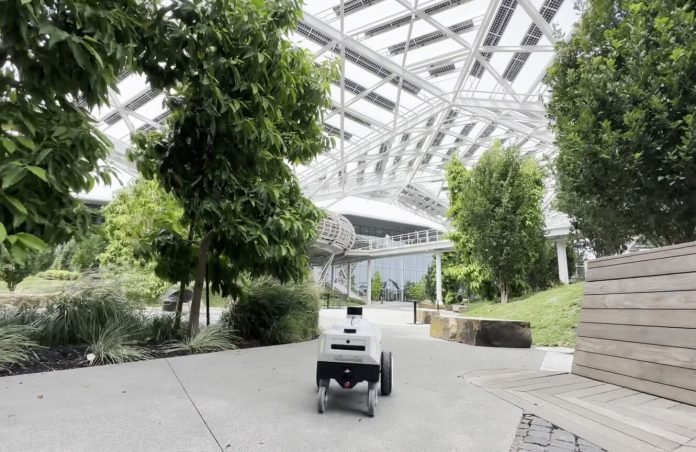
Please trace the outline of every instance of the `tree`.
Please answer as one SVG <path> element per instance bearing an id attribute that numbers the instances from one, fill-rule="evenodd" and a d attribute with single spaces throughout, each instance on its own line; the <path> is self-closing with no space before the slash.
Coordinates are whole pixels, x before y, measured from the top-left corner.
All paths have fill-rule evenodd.
<path id="1" fill-rule="evenodd" d="M 452 161 L 447 168 L 447 177 L 450 194 L 450 217 L 457 232 L 452 238 L 457 250 L 471 255 L 472 260 L 490 271 L 499 289 L 502 303 L 506 303 L 512 287 L 526 278 L 528 270 L 538 257 L 540 247 L 543 246 L 543 219 L 541 204 L 544 189 L 542 172 L 536 162 L 530 157 L 521 157 L 517 148 L 504 148 L 498 140 L 489 151 L 484 153 L 476 167 L 469 171 L 459 160 Z"/>
<path id="2" fill-rule="evenodd" d="M 43 252 L 31 252 L 23 262 L 18 262 L 14 257 L 4 246 L 0 244 L 0 280 L 5 282 L 10 292 L 14 292 L 17 286 L 27 277 L 40 271 L 46 270 L 51 265 L 53 253 L 51 249 Z"/>
<path id="3" fill-rule="evenodd" d="M 373 274 L 371 282 L 371 300 L 378 300 L 382 291 L 383 282 L 382 281 L 381 275 L 379 271 L 378 271 Z"/>
<path id="4" fill-rule="evenodd" d="M 426 300 L 427 296 L 425 288 L 425 276 L 416 282 L 408 281 L 405 285 L 406 298 L 407 297 L 414 300 L 421 301 Z"/>
<path id="5" fill-rule="evenodd" d="M 677 0 L 593 0 L 590 4 L 569 42 L 559 42 L 556 60 L 547 74 L 552 93 L 548 108 L 559 152 L 556 162 L 558 177 L 558 207 L 572 217 L 576 226 L 597 247 L 598 255 L 620 251 L 630 237 L 640 237 L 656 246 L 696 240 L 696 93 L 693 75 L 696 71 L 696 22 L 693 1 Z"/>
<path id="6" fill-rule="evenodd" d="M 160 180 L 164 188 L 182 203 L 185 218 L 199 240 L 190 323 L 192 332 L 197 331 L 201 296 L 207 263 L 213 289 L 224 294 L 239 292 L 238 279 L 244 270 L 254 276 L 270 274 L 283 281 L 302 279 L 308 272 L 307 252 L 316 235 L 315 227 L 322 214 L 302 193 L 298 182 L 289 165 L 307 162 L 324 150 L 329 143 L 322 133 L 321 109 L 330 107 L 329 91 L 332 72 L 316 68 L 309 52 L 294 47 L 285 36 L 295 28 L 302 14 L 298 2 L 242 0 L 231 3 L 225 0 L 185 0 L 164 8 L 148 31 L 145 41 L 149 43 L 140 61 L 151 85 L 168 93 L 167 106 L 171 112 L 165 131 L 136 137 L 137 148 L 130 154 L 145 178 Z"/>
<path id="7" fill-rule="evenodd" d="M 172 231 L 179 234 L 186 234 L 186 226 L 183 220 L 183 210 L 179 201 L 172 195 L 166 192 L 157 182 L 140 179 L 118 192 L 113 201 L 103 208 L 104 220 L 102 227 L 102 233 L 106 241 L 106 245 L 99 257 L 102 265 L 132 266 L 138 262 L 140 254 L 145 253 L 144 247 L 149 247 L 161 230 Z"/>
<path id="8" fill-rule="evenodd" d="M 76 192 L 89 191 L 97 180 L 110 182 L 110 171 L 103 164 L 111 149 L 111 143 L 97 130 L 88 110 L 108 101 L 108 88 L 114 86 L 118 75 L 129 66 L 137 43 L 141 36 L 138 25 L 139 18 L 147 15 L 147 2 L 135 0 L 110 0 L 95 2 L 80 0 L 8 0 L 0 2 L 0 140 L 0 241 L 19 263 L 26 261 L 28 252 L 44 250 L 45 242 L 62 243 L 74 234 L 86 231 L 90 223 L 89 212 L 73 197 Z"/>

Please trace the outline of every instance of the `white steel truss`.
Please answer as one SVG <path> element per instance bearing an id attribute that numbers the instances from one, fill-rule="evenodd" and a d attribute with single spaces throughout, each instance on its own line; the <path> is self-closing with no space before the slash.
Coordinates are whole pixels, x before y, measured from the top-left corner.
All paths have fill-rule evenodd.
<path id="1" fill-rule="evenodd" d="M 569 0 L 328 0 L 305 0 L 304 18 L 290 39 L 311 51 L 317 61 L 340 59 L 341 75 L 332 86 L 333 108 L 324 114 L 324 131 L 335 137 L 335 145 L 308 165 L 296 169 L 305 193 L 319 201 L 355 196 L 388 201 L 444 224 L 448 202 L 444 167 L 454 157 L 472 167 L 495 139 L 519 146 L 523 153 L 544 159 L 554 153 L 553 138 L 548 128 L 544 104 L 548 91 L 543 79 L 554 54 L 554 42 L 568 37 L 579 15 Z M 111 93 L 111 106 L 92 112 L 100 120 L 100 129 L 115 142 L 113 160 L 121 168 L 128 167 L 123 155 L 133 131 L 161 127 L 167 114 L 162 105 L 162 94 L 148 88 L 140 75 L 120 74 L 119 93 Z"/>

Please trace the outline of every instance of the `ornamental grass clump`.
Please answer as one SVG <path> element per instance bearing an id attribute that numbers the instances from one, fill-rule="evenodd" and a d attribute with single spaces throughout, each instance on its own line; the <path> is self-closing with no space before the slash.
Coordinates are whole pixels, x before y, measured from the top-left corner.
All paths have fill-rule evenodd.
<path id="1" fill-rule="evenodd" d="M 164 351 L 168 353 L 201 353 L 237 349 L 235 342 L 239 342 L 239 338 L 234 335 L 232 330 L 222 323 L 206 326 L 193 336 L 186 336 L 182 339 L 178 341 L 174 341 L 164 346 Z"/>
<path id="2" fill-rule="evenodd" d="M 30 338 L 32 332 L 30 327 L 23 325 L 6 325 L 0 327 L 0 371 L 4 371 L 13 366 L 22 364 L 30 360 L 32 355 L 32 349 L 36 348 L 40 345 Z"/>
<path id="3" fill-rule="evenodd" d="M 137 321 L 137 314 L 117 285 L 101 282 L 91 282 L 73 286 L 57 296 L 49 302 L 44 313 L 34 324 L 37 329 L 42 343 L 49 346 L 84 343 L 93 337 L 95 333 L 108 326 L 114 328 L 121 325 L 131 325 Z"/>
<path id="4" fill-rule="evenodd" d="M 278 280 L 268 277 L 251 280 L 240 298 L 223 317 L 222 321 L 232 328 L 245 340 L 258 342 L 264 345 L 282 344 L 310 340 L 319 334 L 318 318 L 320 301 L 318 288 L 311 282 L 281 284 Z"/>
<path id="5" fill-rule="evenodd" d="M 135 325 L 123 324 L 113 324 L 102 327 L 94 333 L 88 341 L 89 345 L 87 349 L 87 357 L 91 365 L 119 363 L 146 359 L 151 357 L 151 353 L 144 347 L 140 346 L 135 338 L 137 332 Z"/>

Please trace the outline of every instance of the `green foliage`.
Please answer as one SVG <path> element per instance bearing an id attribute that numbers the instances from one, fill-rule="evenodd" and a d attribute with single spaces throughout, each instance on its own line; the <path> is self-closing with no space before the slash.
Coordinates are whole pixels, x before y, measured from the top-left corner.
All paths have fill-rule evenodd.
<path id="1" fill-rule="evenodd" d="M 75 232 L 87 231 L 91 216 L 74 194 L 92 189 L 96 179 L 109 183 L 110 171 L 102 166 L 111 149 L 111 143 L 96 128 L 87 110 L 108 101 L 108 87 L 113 86 L 119 73 L 128 67 L 142 33 L 138 26 L 140 18 L 146 17 L 147 2 L 132 0 L 89 2 L 78 0 L 59 2 L 48 0 L 7 0 L 0 3 L 0 35 L 2 39 L 0 50 L 0 177 L 3 185 L 0 194 L 0 243 L 10 251 L 16 262 L 23 264 L 29 251 L 44 251 L 46 242 L 59 244 Z M 78 106 L 77 100 L 84 102 L 85 108 Z"/>
<path id="2" fill-rule="evenodd" d="M 169 353 L 178 353 L 182 352 L 189 353 L 202 353 L 228 350 L 237 348 L 234 342 L 239 340 L 227 326 L 220 323 L 205 327 L 192 337 L 188 335 L 181 340 L 172 342 L 166 345 L 164 350 Z"/>
<path id="3" fill-rule="evenodd" d="M 100 327 L 88 340 L 87 356 L 91 365 L 118 363 L 141 360 L 151 357 L 151 353 L 144 347 L 139 344 L 134 338 L 136 331 L 133 324 L 113 322 Z"/>
<path id="4" fill-rule="evenodd" d="M 512 300 L 505 305 L 491 302 L 480 302 L 470 303 L 466 316 L 506 319 L 529 321 L 531 325 L 533 344 L 541 346 L 562 346 L 571 347 L 575 345 L 576 334 L 575 329 L 578 322 L 582 300 L 584 283 L 561 286 Z"/>
<path id="5" fill-rule="evenodd" d="M 87 235 L 78 241 L 73 254 L 70 260 L 70 268 L 76 271 L 96 270 L 100 265 L 99 256 L 105 250 L 106 242 L 99 232 L 95 232 Z"/>
<path id="6" fill-rule="evenodd" d="M 556 163 L 558 178 L 558 207 L 572 217 L 576 226 L 591 242 L 598 255 L 620 252 L 630 237 L 640 236 L 656 246 L 696 240 L 696 91 L 692 80 L 696 69 L 696 22 L 693 2 L 681 0 L 593 0 L 568 43 L 560 41 L 556 59 L 548 74 L 552 95 L 547 109 L 554 128 L 559 153 Z"/>
<path id="7" fill-rule="evenodd" d="M 54 251 L 54 260 L 51 266 L 51 269 L 58 270 L 71 270 L 71 266 L 70 263 L 77 250 L 77 241 L 73 238 L 61 244 L 57 245 Z"/>
<path id="8" fill-rule="evenodd" d="M 50 265 L 52 253 L 50 250 L 36 252 L 38 251 L 31 252 L 24 257 L 24 261 L 21 263 L 16 260 L 15 256 L 10 253 L 4 246 L 0 245 L 0 280 L 5 281 L 9 290 L 13 293 L 18 284 L 22 282 L 25 278 L 46 268 Z"/>
<path id="9" fill-rule="evenodd" d="M 20 365 L 25 362 L 29 361 L 33 348 L 39 347 L 37 343 L 31 339 L 31 329 L 23 325 L 8 325 L 2 326 L 0 323 L 0 371 L 5 370 L 11 366 L 16 365 Z"/>
<path id="10" fill-rule="evenodd" d="M 37 274 L 36 276 L 43 279 L 50 280 L 58 280 L 69 281 L 76 280 L 80 277 L 80 273 L 66 270 L 47 270 Z"/>
<path id="11" fill-rule="evenodd" d="M 96 283 L 84 283 L 74 286 L 57 296 L 48 303 L 43 316 L 35 324 L 42 343 L 49 346 L 68 344 L 80 344 L 89 339 L 93 339 L 108 326 L 115 327 L 134 320 L 133 307 L 128 302 L 124 294 L 116 284 L 107 284 L 103 282 Z"/>
<path id="12" fill-rule="evenodd" d="M 407 282 L 405 286 L 406 298 L 412 300 L 422 301 L 428 298 L 426 291 L 426 282 L 425 275 L 422 279 L 415 283 L 411 281 Z"/>
<path id="13" fill-rule="evenodd" d="M 172 341 L 181 339 L 183 336 L 183 331 L 176 326 L 176 318 L 174 314 L 163 314 L 148 316 L 143 319 L 140 334 L 143 341 L 152 344 L 163 344 Z"/>
<path id="14" fill-rule="evenodd" d="M 322 133 L 321 109 L 330 107 L 329 89 L 332 73 L 316 68 L 311 54 L 293 45 L 286 37 L 295 28 L 302 15 L 299 2 L 243 0 L 184 0 L 166 14 L 158 16 L 149 32 L 142 65 L 152 87 L 176 93 L 166 99 L 170 112 L 165 131 L 135 136 L 137 147 L 130 155 L 145 178 L 160 180 L 164 188 L 182 203 L 186 219 L 201 239 L 190 318 L 197 320 L 206 260 L 211 267 L 211 287 L 226 296 L 238 290 L 236 282 L 244 270 L 255 276 L 271 274 L 283 281 L 299 280 L 307 274 L 307 252 L 315 238 L 321 212 L 304 196 L 289 164 L 306 163 L 327 148 L 328 140 Z"/>
<path id="15" fill-rule="evenodd" d="M 103 265 L 133 266 L 137 261 L 136 255 L 142 255 L 152 243 L 156 236 L 163 230 L 176 234 L 185 234 L 185 228 L 182 222 L 183 211 L 178 201 L 171 195 L 165 192 L 156 181 L 138 180 L 136 182 L 120 191 L 111 203 L 104 207 L 103 212 L 105 220 L 101 230 L 106 241 L 106 246 L 99 258 Z"/>
<path id="16" fill-rule="evenodd" d="M 268 277 L 262 277 L 250 281 L 242 296 L 225 314 L 221 321 L 245 340 L 258 342 L 264 345 L 282 344 L 310 340 L 319 334 L 318 320 L 320 303 L 318 289 L 314 284 L 307 282 L 282 284 L 278 280 Z"/>
<path id="17" fill-rule="evenodd" d="M 468 171 L 460 161 L 454 161 L 447 166 L 447 175 L 451 205 L 449 215 L 456 230 L 452 237 L 456 248 L 473 263 L 490 272 L 500 291 L 501 301 L 505 303 L 509 294 L 515 285 L 523 282 L 530 268 L 538 258 L 539 250 L 543 245 L 543 229 L 544 223 L 541 207 L 541 201 L 544 189 L 542 171 L 531 157 L 523 158 L 516 148 L 506 148 L 498 141 L 484 154 L 474 169 Z"/>
<path id="18" fill-rule="evenodd" d="M 371 282 L 371 300 L 378 300 L 383 288 L 383 284 L 380 272 L 377 271 L 373 274 Z"/>
<path id="19" fill-rule="evenodd" d="M 163 295 L 170 286 L 168 282 L 161 279 L 146 269 L 139 270 L 124 271 L 120 269 L 105 277 L 111 278 L 119 285 L 126 299 L 133 304 L 138 305 L 144 304 L 149 305 L 159 304 Z"/>

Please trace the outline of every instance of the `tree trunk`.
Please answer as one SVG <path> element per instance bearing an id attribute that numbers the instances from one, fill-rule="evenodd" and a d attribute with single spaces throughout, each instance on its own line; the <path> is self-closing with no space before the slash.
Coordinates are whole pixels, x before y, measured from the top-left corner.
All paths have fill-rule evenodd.
<path id="1" fill-rule="evenodd" d="M 176 306 L 175 313 L 175 330 L 179 330 L 181 318 L 186 287 L 186 282 L 182 281 L 180 283 L 179 293 Z"/>
<path id="2" fill-rule="evenodd" d="M 193 292 L 193 296 L 191 303 L 189 322 L 189 330 L 191 337 L 198 333 L 199 328 L 200 306 L 203 290 L 208 252 L 213 235 L 213 231 L 207 231 L 200 242 L 200 245 Z"/>
<path id="3" fill-rule="evenodd" d="M 508 295 L 509 289 L 507 283 L 501 283 L 500 288 L 501 288 L 500 292 L 501 298 L 501 304 L 506 304 L 508 300 Z"/>
<path id="4" fill-rule="evenodd" d="M 182 312 L 185 293 L 188 281 L 181 281 L 180 283 L 179 294 L 175 311 L 175 329 L 178 330 L 180 326 L 181 316 Z M 188 240 L 190 242 L 192 242 L 194 230 L 192 225 L 189 225 Z"/>

